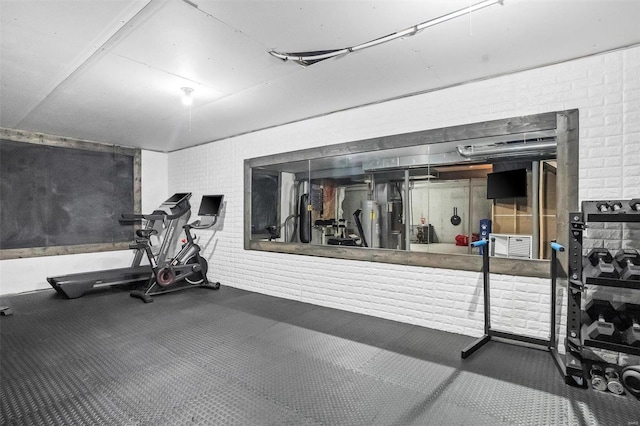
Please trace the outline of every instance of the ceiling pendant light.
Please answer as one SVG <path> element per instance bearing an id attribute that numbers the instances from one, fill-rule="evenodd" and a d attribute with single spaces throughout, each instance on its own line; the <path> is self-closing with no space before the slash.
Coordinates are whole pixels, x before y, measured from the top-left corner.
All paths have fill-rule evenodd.
<path id="1" fill-rule="evenodd" d="M 189 87 L 182 87 L 181 89 L 183 93 L 182 100 L 183 105 L 187 106 L 191 106 L 193 102 L 193 98 L 192 93 L 193 93 L 193 89 Z"/>

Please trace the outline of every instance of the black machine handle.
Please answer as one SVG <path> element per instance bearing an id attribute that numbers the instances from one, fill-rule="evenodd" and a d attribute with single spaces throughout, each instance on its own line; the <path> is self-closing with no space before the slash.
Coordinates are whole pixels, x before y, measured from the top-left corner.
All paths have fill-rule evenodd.
<path id="1" fill-rule="evenodd" d="M 357 209 L 353 214 L 360 237 L 361 242 L 360 245 L 362 247 L 368 247 L 368 246 L 361 221 L 361 220 L 360 216 L 362 211 L 361 209 Z"/>
<path id="2" fill-rule="evenodd" d="M 157 235 L 158 231 L 155 229 L 140 229 L 136 230 L 136 235 L 141 238 L 144 239 L 148 239 L 153 235 Z"/>
<path id="3" fill-rule="evenodd" d="M 199 219 L 189 224 L 183 226 L 183 228 L 187 229 L 207 229 L 213 226 L 217 223 L 218 217 L 218 215 L 215 215 L 213 220 L 211 223 L 207 223 L 203 224 L 201 220 Z"/>
<path id="4" fill-rule="evenodd" d="M 197 230 L 207 229 L 213 226 L 217 223 L 218 215 L 215 214 L 213 222 L 209 223 L 202 224 L 201 220 L 199 219 L 191 223 L 187 224 L 183 226 L 187 240 L 191 244 L 195 244 L 194 237 L 191 233 L 191 229 L 199 229 Z"/>

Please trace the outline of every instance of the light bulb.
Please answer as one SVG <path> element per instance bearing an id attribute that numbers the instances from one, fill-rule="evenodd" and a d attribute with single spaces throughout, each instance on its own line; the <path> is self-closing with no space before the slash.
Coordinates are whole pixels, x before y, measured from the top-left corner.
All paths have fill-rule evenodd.
<path id="1" fill-rule="evenodd" d="M 183 91 L 182 102 L 185 106 L 191 106 L 193 102 L 193 98 L 192 95 L 193 89 L 189 87 L 182 87 L 181 90 Z"/>

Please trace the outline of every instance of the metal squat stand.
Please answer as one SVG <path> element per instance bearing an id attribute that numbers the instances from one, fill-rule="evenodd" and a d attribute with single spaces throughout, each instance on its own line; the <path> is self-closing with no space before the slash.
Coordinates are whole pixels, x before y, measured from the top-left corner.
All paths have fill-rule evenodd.
<path id="1" fill-rule="evenodd" d="M 552 295 L 551 332 L 551 336 L 550 340 L 546 340 L 502 331 L 495 330 L 491 328 L 490 299 L 490 289 L 489 240 L 485 239 L 470 243 L 472 247 L 485 247 L 482 251 L 483 263 L 483 270 L 484 314 L 484 335 L 473 342 L 461 351 L 461 356 L 464 360 L 493 338 L 503 339 L 509 341 L 515 341 L 540 346 L 549 350 L 554 354 L 555 348 L 555 281 L 552 281 Z M 561 246 L 558 243 L 554 251 L 559 250 Z M 552 262 L 552 269 L 556 263 Z"/>

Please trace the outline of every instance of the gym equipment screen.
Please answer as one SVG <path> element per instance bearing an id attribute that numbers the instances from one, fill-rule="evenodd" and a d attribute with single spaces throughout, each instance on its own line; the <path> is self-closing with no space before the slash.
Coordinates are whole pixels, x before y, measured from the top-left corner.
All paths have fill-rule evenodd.
<path id="1" fill-rule="evenodd" d="M 200 216 L 216 216 L 219 214 L 223 199 L 223 195 L 206 195 L 202 197 L 202 198 L 198 214 Z"/>
<path id="2" fill-rule="evenodd" d="M 173 203 L 176 204 L 180 203 L 183 199 L 187 198 L 187 200 L 190 196 L 190 193 L 176 193 L 164 202 L 167 204 Z"/>

